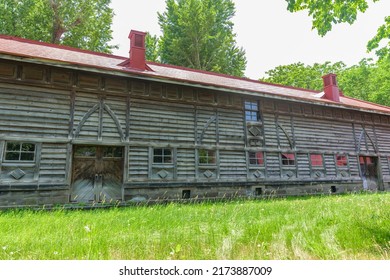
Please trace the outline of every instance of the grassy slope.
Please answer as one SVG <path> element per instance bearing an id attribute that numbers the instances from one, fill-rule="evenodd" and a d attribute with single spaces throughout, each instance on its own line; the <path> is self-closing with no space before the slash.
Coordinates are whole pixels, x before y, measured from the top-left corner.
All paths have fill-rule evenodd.
<path id="1" fill-rule="evenodd" d="M 35 212 L 27 210 L 0 212 L 0 259 L 239 259 L 390 259 L 390 192 L 380 194 L 368 194 L 280 199 L 256 201 L 234 201 L 221 203 L 181 204 L 157 205 L 145 207 L 115 208 L 102 210 L 82 211 L 71 211 L 61 210 L 49 212 L 43 211 Z"/>

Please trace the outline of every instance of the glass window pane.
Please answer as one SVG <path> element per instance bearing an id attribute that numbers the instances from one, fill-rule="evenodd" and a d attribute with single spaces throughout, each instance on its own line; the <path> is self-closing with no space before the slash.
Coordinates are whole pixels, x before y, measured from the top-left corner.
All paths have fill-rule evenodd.
<path id="1" fill-rule="evenodd" d="M 162 156 L 163 154 L 163 149 L 154 149 L 154 155 L 157 156 L 157 155 Z"/>
<path id="2" fill-rule="evenodd" d="M 169 149 L 165 149 L 163 150 L 164 156 L 171 156 L 171 150 Z"/>
<path id="3" fill-rule="evenodd" d="M 264 163 L 264 156 L 263 152 L 257 152 L 256 155 L 256 161 L 258 165 L 263 165 Z"/>
<path id="4" fill-rule="evenodd" d="M 172 163 L 172 157 L 170 156 L 165 156 L 164 159 L 164 163 Z"/>
<path id="5" fill-rule="evenodd" d="M 154 158 L 153 162 L 156 163 L 163 163 L 163 158 L 160 154 L 160 156 L 154 156 Z"/>
<path id="6" fill-rule="evenodd" d="M 23 153 L 22 151 L 21 156 L 21 160 L 24 161 L 33 161 L 34 159 L 34 153 Z"/>
<path id="7" fill-rule="evenodd" d="M 199 150 L 199 163 L 202 164 L 212 164 L 216 163 L 216 160 L 215 151 L 211 150 L 206 150 L 203 149 Z"/>
<path id="8" fill-rule="evenodd" d="M 347 157 L 344 155 L 337 155 L 336 158 L 336 162 L 337 166 L 347 166 L 348 160 L 347 162 Z"/>
<path id="9" fill-rule="evenodd" d="M 121 147 L 103 147 L 103 157 L 112 158 L 122 158 L 123 156 L 123 148 Z"/>
<path id="10" fill-rule="evenodd" d="M 215 155 L 215 151 L 211 150 L 208 150 L 208 163 L 210 164 L 214 164 L 216 162 Z"/>
<path id="11" fill-rule="evenodd" d="M 19 152 L 6 152 L 5 156 L 5 160 L 13 160 L 18 161 L 19 159 Z"/>
<path id="12" fill-rule="evenodd" d="M 249 111 L 246 111 L 245 113 L 245 117 L 247 121 L 250 121 L 251 120 L 251 116 Z"/>
<path id="13" fill-rule="evenodd" d="M 20 150 L 25 151 L 34 152 L 35 150 L 35 145 L 31 143 L 23 143 L 22 145 L 22 149 Z"/>
<path id="14" fill-rule="evenodd" d="M 88 146 L 82 146 L 80 147 L 76 147 L 75 150 L 74 155 L 77 157 L 95 157 L 96 155 L 96 147 Z"/>
<path id="15" fill-rule="evenodd" d="M 22 144 L 18 143 L 12 142 L 7 142 L 7 146 L 6 150 L 9 151 L 20 151 L 20 145 Z"/>
<path id="16" fill-rule="evenodd" d="M 322 167 L 323 165 L 323 158 L 321 154 L 311 154 L 310 157 L 311 162 L 312 166 L 318 166 Z"/>
<path id="17" fill-rule="evenodd" d="M 284 153 L 280 156 L 282 156 L 282 165 L 295 165 L 295 154 L 288 153 Z"/>
<path id="18" fill-rule="evenodd" d="M 257 112 L 251 112 L 251 118 L 253 121 L 257 121 Z"/>

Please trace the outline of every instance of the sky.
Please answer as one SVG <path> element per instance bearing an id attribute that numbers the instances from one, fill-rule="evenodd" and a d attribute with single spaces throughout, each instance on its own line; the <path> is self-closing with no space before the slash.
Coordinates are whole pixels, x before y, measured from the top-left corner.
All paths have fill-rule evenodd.
<path id="1" fill-rule="evenodd" d="M 233 0 L 236 8 L 236 14 L 232 20 L 234 24 L 233 32 L 237 34 L 236 38 L 237 46 L 243 47 L 246 53 L 247 63 L 245 76 L 252 79 L 256 79 L 267 76 L 265 72 L 277 66 L 300 62 L 310 65 L 316 63 L 333 62 L 342 61 L 349 66 L 356 64 L 363 58 L 376 56 L 372 53 L 367 53 L 366 44 L 376 33 L 379 26 L 384 23 L 384 17 L 390 15 L 390 0 L 384 0 L 374 3 L 369 3 L 369 7 L 364 14 L 359 14 L 357 20 L 353 25 L 345 24 L 334 25 L 331 31 L 323 37 L 319 37 L 316 30 L 312 30 L 311 19 L 306 11 L 294 13 L 288 12 L 285 0 Z M 114 54 L 122 56 L 128 56 L 129 48 L 129 42 L 128 35 L 131 29 L 147 32 L 153 35 L 161 35 L 157 12 L 163 13 L 166 7 L 165 0 L 112 0 L 111 6 L 115 14 L 113 21 L 113 39 L 110 44 L 118 45 L 120 49 L 114 50 Z"/>

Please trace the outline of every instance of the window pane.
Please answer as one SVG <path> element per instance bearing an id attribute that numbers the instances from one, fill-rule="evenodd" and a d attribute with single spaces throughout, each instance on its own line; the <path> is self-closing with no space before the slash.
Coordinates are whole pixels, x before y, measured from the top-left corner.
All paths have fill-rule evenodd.
<path id="1" fill-rule="evenodd" d="M 336 158 L 336 162 L 337 166 L 347 166 L 347 159 L 346 155 L 337 155 Z"/>
<path id="2" fill-rule="evenodd" d="M 22 151 L 21 156 L 21 160 L 24 161 L 33 161 L 34 159 L 34 153 L 23 153 Z"/>
<path id="3" fill-rule="evenodd" d="M 254 152 L 249 152 L 249 161 L 250 165 L 255 165 L 257 164 L 256 159 L 256 153 Z"/>
<path id="4" fill-rule="evenodd" d="M 210 150 L 206 150 L 203 149 L 199 150 L 199 163 L 202 164 L 212 164 L 216 163 L 215 152 L 216 151 Z"/>
<path id="5" fill-rule="evenodd" d="M 258 165 L 263 165 L 264 163 L 264 156 L 263 152 L 257 152 L 256 155 L 256 160 Z"/>
<path id="6" fill-rule="evenodd" d="M 247 101 L 245 101 L 245 109 L 250 110 L 251 108 L 251 102 Z"/>
<path id="7" fill-rule="evenodd" d="M 18 161 L 19 159 L 19 152 L 7 152 L 5 156 L 5 160 L 13 160 Z"/>
<path id="8" fill-rule="evenodd" d="M 103 147 L 103 157 L 112 158 L 122 158 L 123 156 L 123 148 L 121 147 Z"/>
<path id="9" fill-rule="evenodd" d="M 251 115 L 251 120 L 256 121 L 257 121 L 257 112 L 253 112 L 252 110 Z"/>
<path id="10" fill-rule="evenodd" d="M 154 158 L 153 162 L 156 163 L 163 163 L 163 157 L 161 156 L 154 156 Z"/>
<path id="11" fill-rule="evenodd" d="M 164 163 L 172 163 L 172 159 L 171 155 L 167 156 L 164 156 Z"/>
<path id="12" fill-rule="evenodd" d="M 171 154 L 171 150 L 169 149 L 164 149 L 163 152 L 164 156 L 169 156 L 170 158 Z"/>
<path id="13" fill-rule="evenodd" d="M 295 154 L 287 153 L 285 153 L 281 155 L 282 157 L 282 165 L 295 165 Z"/>
<path id="14" fill-rule="evenodd" d="M 252 110 L 257 111 L 258 109 L 258 107 L 257 102 L 253 101 L 255 102 L 249 101 L 245 101 L 245 109 L 248 110 Z"/>
<path id="15" fill-rule="evenodd" d="M 84 146 L 80 147 L 76 147 L 76 148 L 74 153 L 76 157 L 95 157 L 96 155 L 96 147 Z"/>
<path id="16" fill-rule="evenodd" d="M 215 152 L 216 151 L 209 150 L 208 153 L 208 162 L 209 164 L 213 164 L 216 163 Z"/>
<path id="17" fill-rule="evenodd" d="M 157 156 L 157 155 L 162 156 L 163 154 L 163 149 L 154 149 L 154 155 Z"/>
<path id="18" fill-rule="evenodd" d="M 20 151 L 20 143 L 10 142 L 9 143 L 8 141 L 6 150 L 9 151 Z"/>
<path id="19" fill-rule="evenodd" d="M 26 151 L 33 152 L 35 151 L 35 145 L 30 143 L 23 143 L 22 146 L 22 151 Z"/>
<path id="20" fill-rule="evenodd" d="M 322 167 L 323 165 L 323 158 L 321 154 L 311 154 L 310 157 L 311 162 L 312 166 L 318 166 Z"/>
<path id="21" fill-rule="evenodd" d="M 264 165 L 264 156 L 263 152 L 249 152 L 249 161 L 250 165 L 260 165 L 258 166 Z"/>

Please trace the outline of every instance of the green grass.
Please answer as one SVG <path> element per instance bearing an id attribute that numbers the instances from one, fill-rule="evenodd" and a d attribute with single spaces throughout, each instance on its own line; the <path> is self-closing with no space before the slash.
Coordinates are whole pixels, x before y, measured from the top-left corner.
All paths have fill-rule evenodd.
<path id="1" fill-rule="evenodd" d="M 236 201 L 192 204 L 174 204 L 90 210 L 60 210 L 50 211 L 12 210 L 0 212 L 0 259 L 94 259 L 136 259 L 140 260 L 153 259 L 183 259 L 187 260 L 234 259 L 277 259 L 390 259 L 390 192 L 389 193 L 363 194 L 298 198 Z"/>

